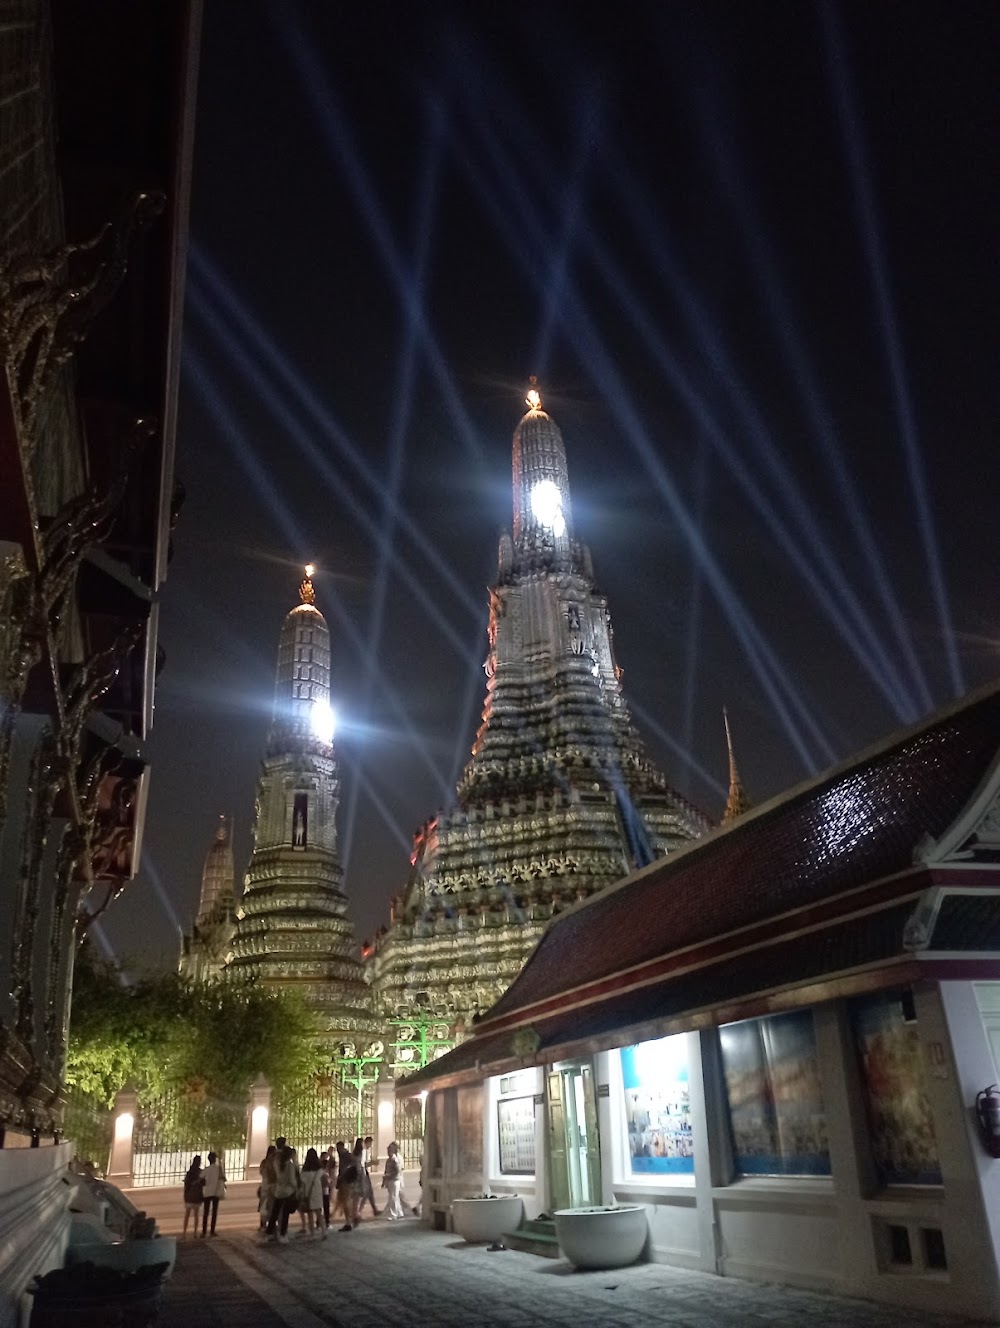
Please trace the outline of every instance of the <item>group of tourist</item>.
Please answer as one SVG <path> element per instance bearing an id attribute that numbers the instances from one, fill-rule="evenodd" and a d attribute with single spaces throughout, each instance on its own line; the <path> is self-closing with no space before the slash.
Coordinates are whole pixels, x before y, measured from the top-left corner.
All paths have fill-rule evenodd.
<path id="1" fill-rule="evenodd" d="M 353 1151 L 348 1150 L 344 1141 L 338 1141 L 334 1149 L 320 1153 L 310 1147 L 300 1167 L 294 1151 L 281 1136 L 270 1146 L 260 1165 L 259 1209 L 262 1240 L 287 1243 L 289 1217 L 296 1211 L 300 1213 L 301 1235 L 324 1238 L 339 1214 L 344 1219 L 339 1232 L 349 1232 L 359 1224 L 365 1205 L 370 1205 L 374 1217 L 381 1213 L 376 1205 L 370 1172 L 372 1136 L 356 1139 Z M 392 1142 L 388 1146 L 381 1187 L 386 1190 L 385 1215 L 388 1221 L 404 1217 L 401 1199 L 402 1176 L 398 1143 Z"/>
<path id="2" fill-rule="evenodd" d="M 379 1216 L 370 1175 L 372 1136 L 357 1139 L 352 1151 L 340 1140 L 333 1150 L 320 1152 L 310 1147 L 301 1164 L 284 1137 L 276 1138 L 259 1165 L 258 1209 L 261 1240 L 288 1243 L 289 1217 L 299 1211 L 302 1236 L 325 1238 L 333 1222 L 342 1217 L 341 1233 L 353 1230 L 361 1220 L 364 1208 L 370 1205 L 373 1216 Z M 194 1157 L 184 1179 L 184 1235 L 190 1224 L 196 1237 L 201 1215 L 201 1236 L 215 1236 L 219 1202 L 226 1196 L 226 1176 L 216 1153 L 210 1151 L 205 1169 L 200 1154 Z M 390 1221 L 403 1218 L 402 1175 L 398 1142 L 389 1143 L 380 1186 L 386 1191 L 384 1215 Z"/>
<path id="3" fill-rule="evenodd" d="M 201 1217 L 201 1237 L 216 1236 L 216 1225 L 220 1200 L 226 1197 L 226 1178 L 223 1166 L 215 1152 L 208 1152 L 208 1166 L 203 1169 L 201 1155 L 195 1155 L 183 1181 L 184 1207 L 183 1234 L 186 1235 L 190 1223 L 193 1236 L 197 1236 L 199 1216 Z"/>

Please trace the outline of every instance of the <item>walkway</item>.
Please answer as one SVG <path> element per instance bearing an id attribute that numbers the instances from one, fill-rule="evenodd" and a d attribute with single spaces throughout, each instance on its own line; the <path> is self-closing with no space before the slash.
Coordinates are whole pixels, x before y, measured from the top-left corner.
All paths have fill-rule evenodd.
<path id="1" fill-rule="evenodd" d="M 969 1321 L 894 1310 L 863 1302 L 645 1264 L 614 1272 L 575 1273 L 565 1262 L 464 1244 L 452 1234 L 431 1231 L 418 1221 L 370 1221 L 351 1233 L 332 1233 L 324 1242 L 293 1237 L 287 1246 L 259 1245 L 250 1233 L 224 1234 L 213 1240 L 179 1241 L 177 1268 L 167 1290 L 157 1328 L 417 1328 L 530 1328 L 534 1325 L 637 1328 L 814 1328 L 971 1328 Z"/>

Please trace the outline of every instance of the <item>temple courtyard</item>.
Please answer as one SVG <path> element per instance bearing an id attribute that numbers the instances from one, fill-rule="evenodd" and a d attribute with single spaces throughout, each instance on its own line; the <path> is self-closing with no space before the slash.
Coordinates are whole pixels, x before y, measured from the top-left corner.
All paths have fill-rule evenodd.
<path id="1" fill-rule="evenodd" d="M 331 1232 L 325 1241 L 292 1235 L 287 1246 L 260 1245 L 253 1231 L 226 1226 L 215 1239 L 179 1240 L 176 1270 L 167 1286 L 157 1328 L 383 1328 L 387 1325 L 463 1328 L 524 1328 L 538 1324 L 608 1328 L 612 1325 L 670 1325 L 676 1328 L 802 1328 L 960 1328 L 973 1320 L 924 1315 L 862 1301 L 686 1271 L 659 1264 L 641 1264 L 612 1272 L 575 1272 L 565 1261 L 465 1244 L 452 1233 L 432 1231 L 414 1219 L 390 1223 L 372 1218 L 350 1233 Z"/>

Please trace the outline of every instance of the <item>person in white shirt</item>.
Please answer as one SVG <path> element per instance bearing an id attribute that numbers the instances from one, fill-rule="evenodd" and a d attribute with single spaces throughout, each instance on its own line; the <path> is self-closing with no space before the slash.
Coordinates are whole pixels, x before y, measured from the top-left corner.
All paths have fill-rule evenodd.
<path id="1" fill-rule="evenodd" d="M 203 1176 L 203 1194 L 202 1237 L 206 1237 L 206 1229 L 209 1225 L 209 1214 L 211 1211 L 210 1236 L 215 1237 L 219 1202 L 226 1196 L 226 1176 L 215 1152 L 208 1152 L 208 1163 Z"/>
<path id="2" fill-rule="evenodd" d="M 381 1184 L 387 1193 L 384 1209 L 386 1219 L 390 1221 L 404 1218 L 404 1213 L 401 1203 L 402 1174 L 399 1158 L 399 1145 L 394 1141 L 387 1146 L 387 1155 Z"/>

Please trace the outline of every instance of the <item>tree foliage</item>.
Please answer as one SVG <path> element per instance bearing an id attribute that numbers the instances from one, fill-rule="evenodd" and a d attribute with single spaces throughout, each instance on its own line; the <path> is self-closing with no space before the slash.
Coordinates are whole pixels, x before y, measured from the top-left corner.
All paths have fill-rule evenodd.
<path id="1" fill-rule="evenodd" d="M 141 1103 L 170 1103 L 157 1125 L 161 1136 L 208 1138 L 223 1146 L 242 1128 L 249 1085 L 261 1073 L 284 1101 L 311 1090 L 316 1076 L 329 1066 L 329 1049 L 323 1048 L 320 1023 L 300 998 L 285 991 L 226 981 L 195 983 L 176 974 L 152 975 L 125 986 L 117 969 L 95 957 L 86 945 L 80 953 L 74 983 L 71 1027 L 65 1077 L 68 1086 L 110 1107 L 117 1092 L 128 1083 L 136 1089 Z"/>

